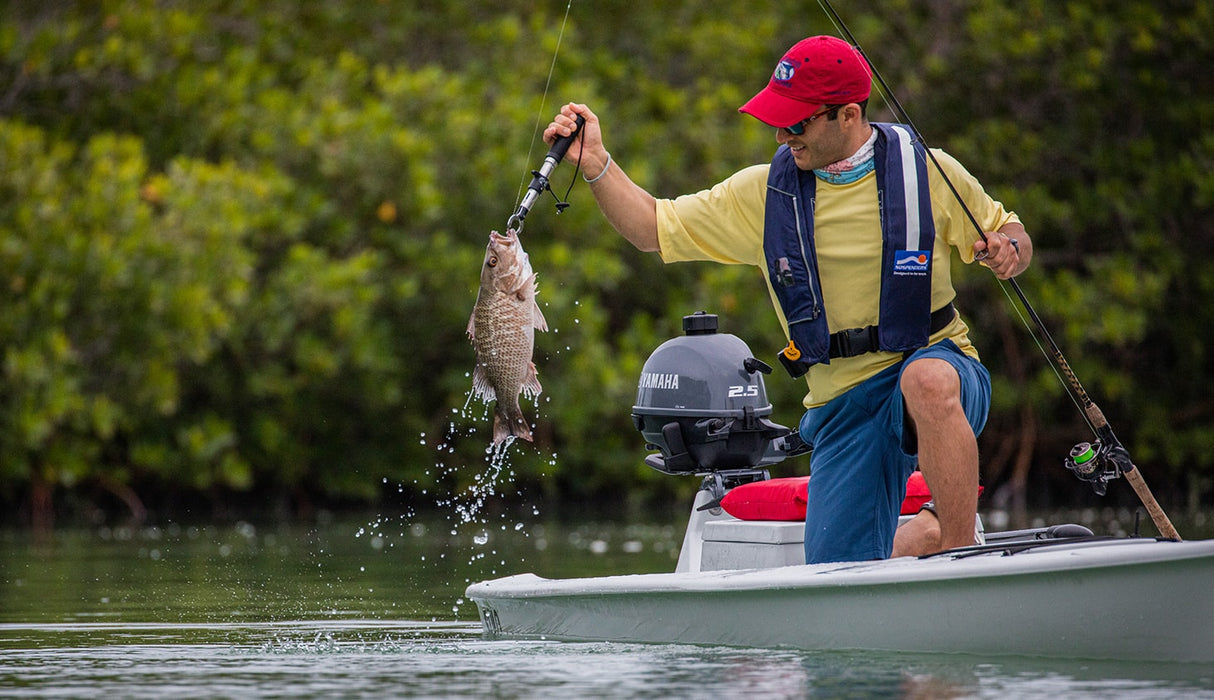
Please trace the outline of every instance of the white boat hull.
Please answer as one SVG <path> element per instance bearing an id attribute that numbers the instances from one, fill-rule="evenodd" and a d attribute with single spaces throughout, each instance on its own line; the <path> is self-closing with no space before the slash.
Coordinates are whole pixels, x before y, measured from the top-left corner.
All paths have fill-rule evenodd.
<path id="1" fill-rule="evenodd" d="M 926 652 L 1033 655 L 1056 657 L 1214 662 L 1214 597 L 1206 587 L 1214 580 L 1214 541 L 1172 542 L 1141 539 L 1049 543 L 1012 554 L 1013 546 L 987 553 L 955 553 L 923 559 L 907 558 L 871 562 L 549 580 L 528 573 L 471 585 L 466 595 L 477 604 L 487 634 L 500 637 L 598 641 L 682 643 L 831 650 L 852 649 Z"/>

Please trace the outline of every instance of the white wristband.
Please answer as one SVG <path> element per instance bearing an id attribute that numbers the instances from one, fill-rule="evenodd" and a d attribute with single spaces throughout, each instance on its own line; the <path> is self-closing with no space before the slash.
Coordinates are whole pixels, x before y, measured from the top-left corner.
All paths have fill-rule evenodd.
<path id="1" fill-rule="evenodd" d="M 592 184 L 603 178 L 609 169 L 612 163 L 612 158 L 609 152 L 607 154 L 607 161 L 602 171 L 593 179 L 586 178 L 585 174 L 583 172 L 583 178 L 588 184 Z"/>

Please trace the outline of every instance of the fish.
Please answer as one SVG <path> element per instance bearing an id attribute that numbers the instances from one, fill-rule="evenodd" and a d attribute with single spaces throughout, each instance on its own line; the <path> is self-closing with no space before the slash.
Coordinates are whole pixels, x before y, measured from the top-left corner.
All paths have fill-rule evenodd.
<path id="1" fill-rule="evenodd" d="M 519 405 L 520 394 L 534 400 L 542 391 L 533 359 L 535 330 L 548 331 L 546 321 L 536 300 L 537 290 L 536 276 L 516 230 L 508 229 L 506 234 L 491 231 L 481 271 L 479 290 L 467 328 L 467 334 L 475 350 L 476 362 L 472 375 L 473 395 L 487 402 L 495 401 L 493 427 L 493 446 L 497 447 L 511 436 L 533 442 L 532 430 Z"/>

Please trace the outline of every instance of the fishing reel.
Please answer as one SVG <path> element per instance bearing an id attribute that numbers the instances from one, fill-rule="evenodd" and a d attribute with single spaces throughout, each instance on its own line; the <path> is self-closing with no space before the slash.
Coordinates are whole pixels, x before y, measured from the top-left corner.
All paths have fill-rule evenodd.
<path id="1" fill-rule="evenodd" d="M 1124 472 L 1134 469 L 1128 452 L 1118 442 L 1104 443 L 1098 439 L 1094 443 L 1080 442 L 1073 447 L 1064 462 L 1065 466 L 1080 480 L 1089 482 L 1097 495 L 1105 495 L 1108 481 L 1121 477 Z"/>

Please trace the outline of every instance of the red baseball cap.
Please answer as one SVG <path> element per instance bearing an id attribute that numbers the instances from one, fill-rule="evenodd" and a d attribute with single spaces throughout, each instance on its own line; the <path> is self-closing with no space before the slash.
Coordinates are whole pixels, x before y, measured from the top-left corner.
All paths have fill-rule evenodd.
<path id="1" fill-rule="evenodd" d="M 870 97 L 872 81 L 870 67 L 858 50 L 843 40 L 832 36 L 813 36 L 800 41 L 787 52 L 777 65 L 767 86 L 738 110 L 753 116 L 766 124 L 777 127 L 787 127 L 807 118 L 828 104 L 845 104 L 859 102 Z"/>

